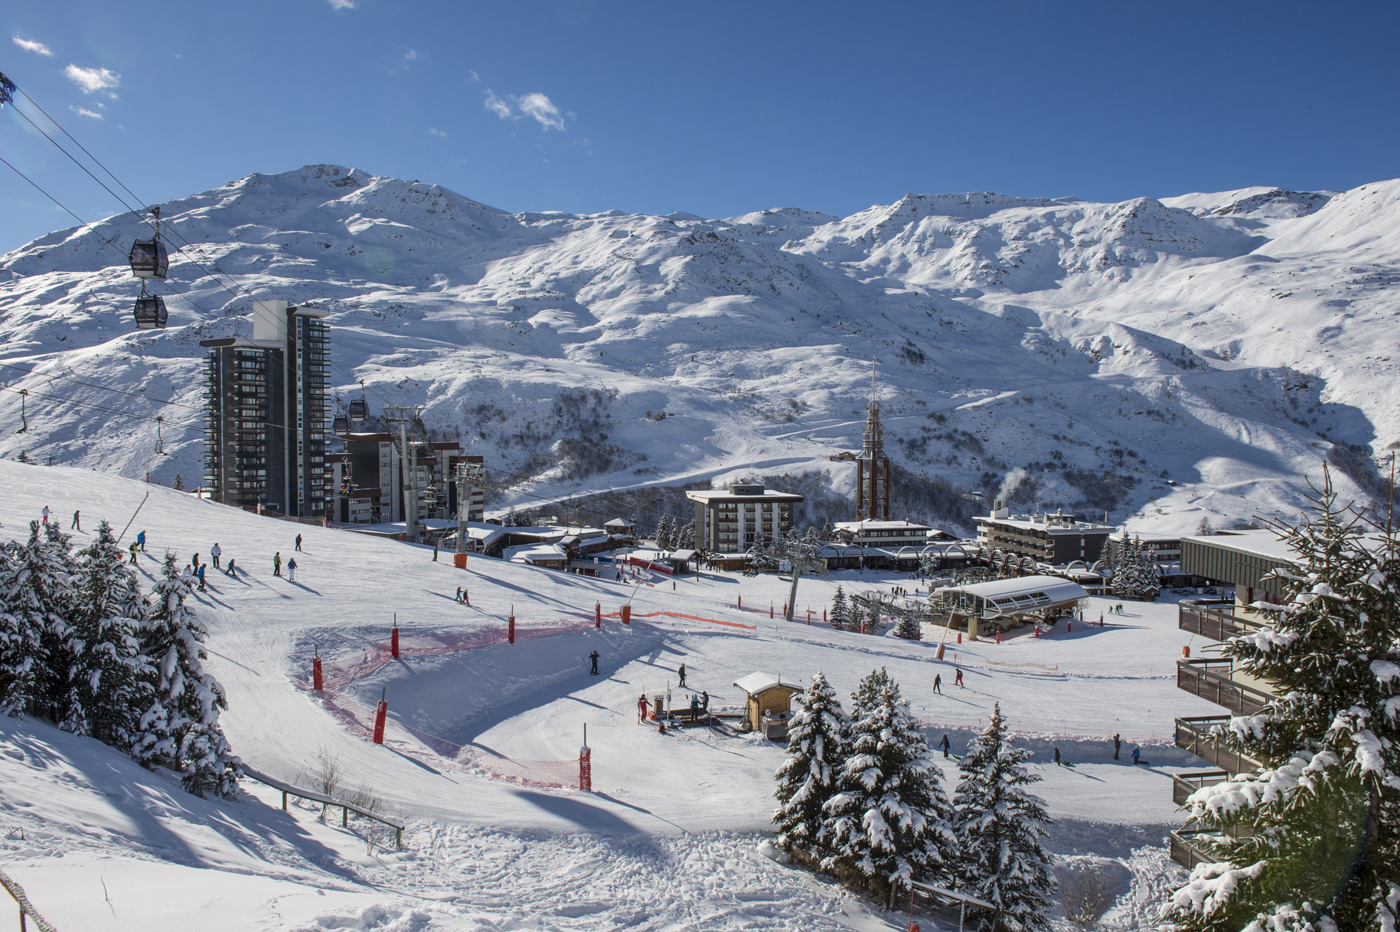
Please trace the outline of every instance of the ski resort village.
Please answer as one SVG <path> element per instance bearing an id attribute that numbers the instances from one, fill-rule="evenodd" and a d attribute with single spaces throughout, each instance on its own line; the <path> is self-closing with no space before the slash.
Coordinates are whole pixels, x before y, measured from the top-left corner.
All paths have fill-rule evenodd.
<path id="1" fill-rule="evenodd" d="M 670 209 L 503 211 L 431 183 L 324 162 L 172 191 L 122 157 L 115 131 L 136 61 L 102 68 L 21 29 L 0 61 L 1 198 L 43 199 L 42 226 L 2 245 L 0 288 L 0 930 L 499 932 L 913 932 L 1393 932 L 1400 924 L 1400 534 L 1394 502 L 1400 433 L 1400 179 L 1315 190 L 1259 187 L 1124 200 L 914 193 L 841 216 L 790 206 L 712 218 Z M 543 93 L 506 93 L 504 78 L 465 56 L 458 90 L 522 175 L 607 154 L 606 132 Z M 385 4 L 336 0 L 286 17 L 321 43 L 364 41 Z M 392 84 L 437 66 L 422 34 L 380 68 Z M 587 30 L 609 5 L 556 3 L 542 28 Z M 446 107 L 402 156 L 452 140 Z M 574 204 L 578 191 L 557 180 L 532 193 Z M 244 162 L 284 157 L 273 143 L 232 152 Z M 146 160 L 179 162 L 173 150 L 142 144 Z M 243 80 L 204 64 L 207 86 Z"/>

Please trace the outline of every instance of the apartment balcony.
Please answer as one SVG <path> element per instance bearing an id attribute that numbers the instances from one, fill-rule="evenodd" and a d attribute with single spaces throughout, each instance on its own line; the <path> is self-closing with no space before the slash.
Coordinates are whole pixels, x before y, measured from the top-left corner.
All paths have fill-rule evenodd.
<path id="1" fill-rule="evenodd" d="M 1175 742 L 1176 746 L 1215 766 L 1232 773 L 1248 773 L 1262 769 L 1262 763 L 1229 747 L 1225 740 L 1224 733 L 1232 716 L 1209 716 L 1205 717 L 1178 718 L 1175 722 Z"/>
<path id="2" fill-rule="evenodd" d="M 1231 772 L 1220 770 L 1188 772 L 1173 775 L 1173 803 L 1179 806 L 1184 805 L 1188 797 L 1196 791 L 1204 787 L 1214 785 L 1228 780 L 1231 776 Z"/>
<path id="3" fill-rule="evenodd" d="M 1178 628 L 1220 641 L 1254 632 L 1263 626 L 1259 622 L 1233 614 L 1233 602 L 1208 603 L 1186 601 L 1179 603 Z"/>
<path id="4" fill-rule="evenodd" d="M 1215 860 L 1196 840 L 1204 837 L 1220 838 L 1220 834 L 1209 830 L 1183 828 L 1170 833 L 1170 856 L 1172 860 L 1189 870 L 1202 863 L 1211 863 Z"/>
<path id="5" fill-rule="evenodd" d="M 1259 713 L 1273 697 L 1269 693 L 1231 679 L 1232 662 L 1228 659 L 1178 660 L 1178 687 L 1226 708 L 1237 715 L 1250 715 Z"/>

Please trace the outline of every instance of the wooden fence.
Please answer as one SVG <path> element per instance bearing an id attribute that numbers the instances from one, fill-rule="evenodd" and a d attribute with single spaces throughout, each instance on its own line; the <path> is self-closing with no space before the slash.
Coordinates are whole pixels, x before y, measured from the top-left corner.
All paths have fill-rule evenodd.
<path id="1" fill-rule="evenodd" d="M 22 932 L 27 932 L 27 919 L 32 919 L 35 927 L 40 932 L 56 932 L 55 928 L 41 916 L 29 901 L 21 886 L 2 871 L 0 871 L 0 884 L 12 897 L 18 905 L 19 911 L 19 927 Z"/>
<path id="2" fill-rule="evenodd" d="M 348 814 L 352 812 L 395 829 L 396 847 L 403 848 L 402 837 L 404 823 L 381 815 L 359 806 L 314 791 L 301 789 L 264 774 L 244 764 L 242 768 L 243 773 L 251 778 L 281 791 L 282 797 L 282 809 L 286 810 L 289 795 L 320 803 L 324 806 L 342 807 L 342 825 L 348 828 Z"/>

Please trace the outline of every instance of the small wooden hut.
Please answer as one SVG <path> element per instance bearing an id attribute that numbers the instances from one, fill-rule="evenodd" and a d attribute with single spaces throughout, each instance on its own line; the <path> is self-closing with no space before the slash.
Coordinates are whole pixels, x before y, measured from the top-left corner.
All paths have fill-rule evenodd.
<path id="1" fill-rule="evenodd" d="M 765 737 L 776 739 L 787 738 L 787 720 L 791 714 L 791 696 L 803 690 L 801 686 L 782 684 L 781 677 L 761 672 L 756 672 L 738 679 L 733 683 L 747 695 L 746 717 L 752 729 L 764 732 Z"/>

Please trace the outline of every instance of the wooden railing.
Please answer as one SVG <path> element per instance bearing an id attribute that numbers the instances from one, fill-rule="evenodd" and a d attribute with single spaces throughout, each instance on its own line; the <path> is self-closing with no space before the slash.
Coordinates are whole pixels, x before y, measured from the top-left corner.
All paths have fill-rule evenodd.
<path id="1" fill-rule="evenodd" d="M 1198 789 L 1228 780 L 1231 774 L 1222 770 L 1214 771 L 1188 772 L 1173 775 L 1173 800 L 1176 805 L 1184 805 L 1188 797 Z"/>
<path id="2" fill-rule="evenodd" d="M 1215 859 L 1194 843 L 1194 837 L 1213 833 L 1203 830 L 1181 829 L 1170 833 L 1170 856 L 1172 860 L 1189 870 L 1202 863 L 1212 863 Z"/>
<path id="3" fill-rule="evenodd" d="M 23 932 L 27 931 L 27 919 L 32 919 L 35 927 L 40 932 L 56 932 L 55 928 L 40 915 L 30 902 L 20 885 L 2 871 L 0 871 L 0 885 L 10 894 L 17 904 L 19 909 L 19 929 Z"/>
<path id="4" fill-rule="evenodd" d="M 1178 718 L 1175 722 L 1175 745 L 1210 763 L 1232 773 L 1246 773 L 1261 769 L 1261 763 L 1228 747 L 1223 736 L 1216 730 L 1228 725 L 1231 716 L 1213 716 L 1209 717 Z"/>
<path id="5" fill-rule="evenodd" d="M 1184 601 L 1178 607 L 1178 629 L 1187 631 L 1220 641 L 1250 633 L 1262 627 L 1261 623 L 1233 614 L 1233 602 L 1221 602 L 1211 603 Z M 1224 610 L 1223 606 L 1228 606 L 1230 610 Z"/>
<path id="6" fill-rule="evenodd" d="M 1273 697 L 1266 692 L 1231 679 L 1232 661 L 1228 659 L 1178 660 L 1178 687 L 1224 707 L 1237 715 L 1250 715 L 1259 713 Z"/>
<path id="7" fill-rule="evenodd" d="M 320 803 L 325 806 L 342 807 L 342 825 L 348 828 L 348 814 L 352 812 L 395 829 L 396 847 L 403 848 L 402 835 L 404 828 L 404 823 L 381 815 L 360 806 L 340 800 L 314 791 L 301 789 L 255 770 L 243 763 L 242 772 L 251 778 L 281 791 L 282 797 L 282 809 L 286 811 L 289 795 Z"/>

